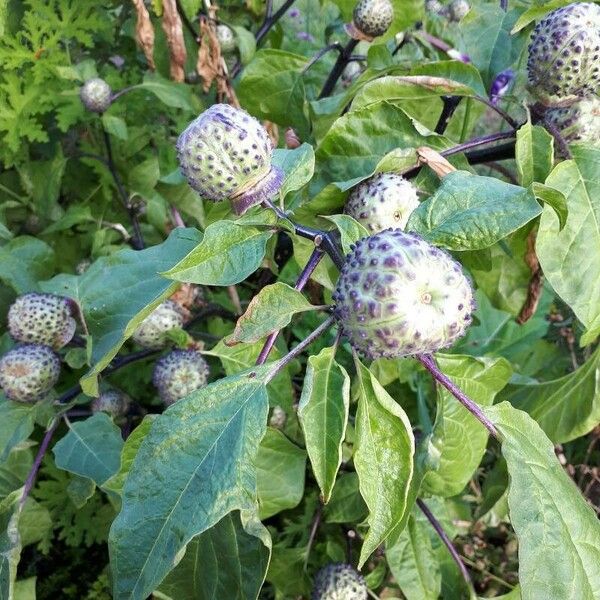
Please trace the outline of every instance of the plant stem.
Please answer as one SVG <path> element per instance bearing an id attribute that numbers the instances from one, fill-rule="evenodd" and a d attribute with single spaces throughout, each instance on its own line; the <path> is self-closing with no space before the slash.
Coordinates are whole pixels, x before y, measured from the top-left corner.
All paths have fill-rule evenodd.
<path id="1" fill-rule="evenodd" d="M 431 373 L 433 377 L 455 397 L 468 411 L 472 413 L 496 439 L 500 438 L 499 433 L 495 426 L 485 415 L 479 406 L 472 400 L 445 375 L 438 367 L 432 355 L 424 354 L 416 355 L 417 360 Z"/>
<path id="2" fill-rule="evenodd" d="M 513 141 L 505 144 L 499 145 L 489 148 L 479 149 L 469 152 L 465 152 L 465 156 L 470 164 L 473 165 L 484 163 L 491 161 L 499 161 L 509 159 L 513 159 L 515 156 L 515 142 Z"/>
<path id="3" fill-rule="evenodd" d="M 301 341 L 286 355 L 281 359 L 275 362 L 273 368 L 266 378 L 267 383 L 273 379 L 280 371 L 299 355 L 312 343 L 322 335 L 326 330 L 330 328 L 334 321 L 334 317 L 330 316 L 310 334 L 305 339 Z"/>
<path id="4" fill-rule="evenodd" d="M 317 247 L 313 251 L 306 265 L 300 274 L 294 288 L 299 291 L 302 291 L 321 260 L 323 256 L 323 251 Z M 265 363 L 275 343 L 280 331 L 278 330 L 270 334 L 265 341 L 264 345 L 256 361 L 256 365 L 260 365 Z"/>
<path id="5" fill-rule="evenodd" d="M 270 15 L 268 13 L 263 23 L 259 29 L 255 37 L 257 46 L 259 45 L 279 19 L 284 15 L 294 2 L 296 0 L 286 0 L 278 10 L 274 13 Z"/>
<path id="6" fill-rule="evenodd" d="M 448 550 L 456 564 L 467 586 L 472 597 L 476 597 L 473 585 L 468 571 L 459 554 L 441 525 L 427 506 L 424 501 L 419 498 L 417 498 L 416 502 L 419 508 L 424 514 Z"/>
<path id="7" fill-rule="evenodd" d="M 458 107 L 462 99 L 462 96 L 445 96 L 442 98 L 443 102 L 443 108 L 435 128 L 435 133 L 442 135 L 445 131 L 454 113 Z"/>
<path id="8" fill-rule="evenodd" d="M 55 418 L 47 429 L 41 443 L 34 461 L 24 485 L 23 492 L 19 502 L 19 510 L 22 510 L 31 490 L 33 486 L 42 461 L 48 449 L 52 437 L 60 422 L 60 418 Z"/>
<path id="9" fill-rule="evenodd" d="M 302 70 L 303 75 L 326 54 L 330 51 L 335 49 L 340 55 L 343 51 L 343 48 L 338 41 L 328 45 L 322 49 L 316 54 L 313 57 Z"/>
<path id="10" fill-rule="evenodd" d="M 327 79 L 324 84 L 322 89 L 318 97 L 320 99 L 330 96 L 337 82 L 342 74 L 350 59 L 354 50 L 358 44 L 359 40 L 351 38 L 341 51 L 335 64 Z"/>
<path id="11" fill-rule="evenodd" d="M 310 554 L 311 549 L 315 539 L 321 521 L 323 508 L 321 501 L 319 501 L 313 520 L 311 528 L 308 542 L 306 550 L 306 554 L 304 562 L 304 570 L 306 571 Z"/>
<path id="12" fill-rule="evenodd" d="M 109 135 L 102 122 L 102 128 L 103 136 L 107 153 L 107 166 L 115 183 L 121 203 L 129 216 L 133 227 L 134 233 L 132 244 L 135 250 L 139 250 L 144 248 L 144 242 L 135 209 L 130 206 L 128 196 L 124 188 L 114 163 L 113 156 L 112 147 Z"/>
<path id="13" fill-rule="evenodd" d="M 513 129 L 509 131 L 496 133 L 478 137 L 443 151 L 439 153 L 445 157 L 460 153 L 473 148 L 500 140 L 511 139 L 516 137 L 516 133 Z"/>

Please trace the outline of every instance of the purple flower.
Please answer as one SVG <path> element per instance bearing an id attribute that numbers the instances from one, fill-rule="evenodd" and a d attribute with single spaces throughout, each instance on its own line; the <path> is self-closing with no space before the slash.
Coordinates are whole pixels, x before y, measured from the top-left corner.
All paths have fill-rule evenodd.
<path id="1" fill-rule="evenodd" d="M 305 41 L 314 42 L 315 40 L 313 36 L 310 33 L 306 32 L 298 32 L 296 35 L 297 38 L 303 41 Z"/>
<path id="2" fill-rule="evenodd" d="M 288 12 L 288 16 L 292 18 L 295 18 L 300 16 L 300 12 L 297 8 L 293 8 Z"/>
<path id="3" fill-rule="evenodd" d="M 509 68 L 499 73 L 492 83 L 490 90 L 490 100 L 495 106 L 500 100 L 509 90 L 515 78 L 515 74 L 513 70 Z"/>

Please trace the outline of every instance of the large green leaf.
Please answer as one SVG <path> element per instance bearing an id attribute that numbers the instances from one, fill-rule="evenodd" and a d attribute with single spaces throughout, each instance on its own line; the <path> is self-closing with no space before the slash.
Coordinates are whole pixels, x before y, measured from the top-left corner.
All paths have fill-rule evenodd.
<path id="1" fill-rule="evenodd" d="M 358 396 L 358 407 L 356 415 L 356 437 L 354 459 L 355 467 L 359 477 L 361 493 L 369 509 L 368 525 L 369 529 L 364 539 L 359 561 L 359 565 L 363 564 L 377 547 L 386 540 L 401 521 L 407 509 L 407 499 L 414 469 L 413 459 L 415 451 L 414 438 L 409 420 L 401 406 L 394 401 L 369 370 L 356 359 L 357 373 L 356 391 Z"/>
<path id="2" fill-rule="evenodd" d="M 394 544 L 386 548 L 386 556 L 390 569 L 407 600 L 437 600 L 441 590 L 441 576 L 439 564 L 431 542 L 428 524 L 421 519 L 417 518 L 416 508 L 408 519 L 407 526 Z"/>
<path id="3" fill-rule="evenodd" d="M 119 428 L 115 425 L 110 417 L 104 413 L 97 413 L 88 419 L 70 424 L 68 433 L 54 445 L 53 449 L 56 465 L 60 468 L 90 479 L 100 486 L 118 471 L 120 463 L 120 454 L 123 446 L 123 442 Z"/>
<path id="4" fill-rule="evenodd" d="M 197 104 L 194 100 L 192 89 L 188 86 L 168 80 L 153 72 L 147 72 L 145 76 L 142 84 L 138 84 L 133 88 L 147 90 L 153 94 L 168 107 L 182 109 L 189 111 L 194 110 L 194 105 Z"/>
<path id="5" fill-rule="evenodd" d="M 0 463 L 5 461 L 13 448 L 28 438 L 34 428 L 35 419 L 39 409 L 39 404 L 34 404 L 17 402 L 2 398 L 0 401 Z"/>
<path id="6" fill-rule="evenodd" d="M 336 347 L 323 348 L 320 353 L 309 357 L 302 393 L 298 409 L 298 416 L 304 432 L 306 446 L 314 474 L 321 491 L 323 502 L 327 503 L 330 499 L 336 476 L 342 461 L 342 446 L 345 436 L 349 412 L 350 380 L 345 369 L 335 361 Z"/>
<path id="7" fill-rule="evenodd" d="M 171 569 L 179 553 L 192 538 L 210 528 L 233 510 L 256 510 L 256 475 L 253 465 L 255 456 L 266 426 L 268 403 L 265 380 L 269 367 L 263 367 L 220 380 L 191 394 L 173 405 L 153 422 L 136 455 L 122 491 L 122 510 L 113 523 L 109 538 L 112 571 L 114 579 L 113 595 L 116 600 L 143 600 L 151 593 Z"/>
<path id="8" fill-rule="evenodd" d="M 534 420 L 524 412 L 516 409 L 506 402 L 483 409 L 502 435 L 502 452 L 506 460 L 510 477 L 508 498 L 511 523 L 519 540 L 519 576 L 522 600 L 554 598 L 577 600 L 597 600 L 600 596 L 600 524 L 595 513 L 558 461 L 552 444 Z"/>
<path id="9" fill-rule="evenodd" d="M 588 328 L 596 328 L 600 323 L 600 172 L 600 149 L 589 146 L 574 145 L 572 149 L 573 160 L 564 161 L 556 167 L 546 181 L 548 185 L 562 191 L 567 198 L 568 214 L 564 228 L 560 230 L 559 221 L 553 210 L 549 206 L 544 207 L 540 222 L 536 245 L 537 254 L 544 273 L 552 287 L 573 310 L 581 322 Z"/>
<path id="10" fill-rule="evenodd" d="M 241 519 L 239 512 L 231 512 L 211 528 L 196 537 L 188 544 L 184 557 L 154 593 L 154 597 L 162 599 L 179 600 L 185 599 L 202 600 L 255 600 L 263 583 L 270 556 L 270 537 L 266 529 L 258 522 Z"/>
<path id="11" fill-rule="evenodd" d="M 423 480 L 422 487 L 428 493 L 445 497 L 449 497 L 459 494 L 468 482 L 482 459 L 488 441 L 488 431 L 444 388 L 438 385 L 437 392 L 438 409 L 430 443 L 437 451 L 439 462 L 437 468 L 428 472 Z M 436 354 L 436 360 L 441 370 L 452 379 L 455 384 L 480 406 L 491 406 L 495 396 L 509 381 L 512 371 L 509 362 L 502 358 L 477 358 L 466 356 Z"/>
<path id="12" fill-rule="evenodd" d="M 54 250 L 43 241 L 27 236 L 20 236 L 0 247 L 0 279 L 20 294 L 39 289 L 38 281 L 50 277 L 55 261 Z"/>
<path id="13" fill-rule="evenodd" d="M 272 163 L 282 169 L 284 173 L 284 179 L 281 187 L 279 191 L 279 196 L 283 199 L 290 192 L 295 191 L 303 187 L 313 176 L 315 164 L 315 157 L 313 148 L 310 144 L 304 143 L 297 148 L 293 149 L 275 149 L 273 153 Z"/>
<path id="14" fill-rule="evenodd" d="M 597 349 L 591 358 L 577 370 L 556 380 L 522 385 L 510 385 L 501 396 L 517 408 L 526 411 L 535 420 L 554 443 L 564 443 L 585 435 L 600 423 L 600 349 Z"/>
<path id="15" fill-rule="evenodd" d="M 97 376 L 111 361 L 127 338 L 131 336 L 141 321 L 160 303 L 177 289 L 177 284 L 163 277 L 159 273 L 171 267 L 191 250 L 198 241 L 199 233 L 192 229 L 176 228 L 164 243 L 141 251 L 124 249 L 112 255 L 98 260 L 81 276 L 60 275 L 43 284 L 44 290 L 72 297 L 80 304 L 92 339 L 91 369 L 81 380 L 83 391 L 90 395 L 98 395 Z"/>
<path id="16" fill-rule="evenodd" d="M 28 475 L 33 462 L 31 449 L 27 448 L 18 448 L 9 454 L 8 459 L 0 465 L 0 499 L 4 499 L 12 492 L 23 485 Z"/>
<path id="17" fill-rule="evenodd" d="M 22 489 L 17 489 L 0 502 L 0 600 L 12 600 L 14 592 L 14 585 L 17 573 L 17 566 L 19 561 L 21 549 L 21 543 L 18 529 L 19 503 L 22 493 Z"/>
<path id="18" fill-rule="evenodd" d="M 540 214 L 542 210 L 531 191 L 490 177 L 476 176 L 464 171 L 456 171 L 445 176 L 440 186 L 433 196 L 421 203 L 411 215 L 407 228 L 421 234 L 433 244 L 453 250 L 477 250 L 488 247 L 520 228 Z"/>
<path id="19" fill-rule="evenodd" d="M 286 509 L 292 508 L 298 505 L 302 499 L 304 491 L 306 460 L 306 452 L 287 439 L 281 431 L 269 427 L 261 443 L 254 462 L 256 469 L 257 488 L 259 508 L 259 516 L 263 520 Z"/>
<path id="20" fill-rule="evenodd" d="M 554 138 L 542 126 L 534 126 L 528 122 L 518 130 L 515 148 L 515 155 L 520 185 L 527 187 L 535 182 L 544 182 L 552 169 L 554 156 L 553 147 Z"/>
<path id="21" fill-rule="evenodd" d="M 325 508 L 325 521 L 329 523 L 345 523 L 360 522 L 368 515 L 368 509 L 360 493 L 358 476 L 356 472 L 342 473 L 336 480 L 329 502 Z"/>
<path id="22" fill-rule="evenodd" d="M 213 223 L 207 227 L 202 240 L 198 246 L 194 249 L 171 269 L 163 273 L 164 276 L 178 281 L 209 285 L 225 286 L 232 285 L 244 280 L 259 267 L 265 255 L 267 242 L 272 235 L 272 231 L 249 225 L 241 221 L 236 222 L 224 220 Z"/>

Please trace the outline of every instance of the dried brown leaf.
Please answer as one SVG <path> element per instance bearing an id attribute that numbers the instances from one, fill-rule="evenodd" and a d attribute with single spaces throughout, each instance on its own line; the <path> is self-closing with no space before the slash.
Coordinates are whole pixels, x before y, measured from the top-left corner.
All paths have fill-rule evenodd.
<path id="1" fill-rule="evenodd" d="M 443 177 L 449 173 L 456 171 L 456 169 L 449 161 L 436 151 L 428 147 L 421 147 L 416 150 L 419 164 L 429 166 L 439 177 Z"/>
<path id="2" fill-rule="evenodd" d="M 187 55 L 185 47 L 182 21 L 177 9 L 176 0 L 163 0 L 163 12 L 162 27 L 166 36 L 170 54 L 170 74 L 172 79 L 178 82 L 183 82 L 185 78 L 184 68 Z"/>
<path id="3" fill-rule="evenodd" d="M 132 0 L 137 13 L 136 32 L 136 43 L 142 48 L 150 69 L 155 70 L 155 65 L 153 56 L 155 33 L 147 8 L 142 0 Z"/>

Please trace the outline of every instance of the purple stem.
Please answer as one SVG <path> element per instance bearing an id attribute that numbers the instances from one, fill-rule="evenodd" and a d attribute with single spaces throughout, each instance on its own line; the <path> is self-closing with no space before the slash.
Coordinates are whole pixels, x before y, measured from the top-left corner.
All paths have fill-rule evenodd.
<path id="1" fill-rule="evenodd" d="M 34 461 L 24 485 L 23 492 L 19 504 L 19 510 L 22 510 L 29 494 L 33 486 L 42 461 L 47 451 L 53 435 L 61 419 L 55 418 L 53 422 L 47 430 L 42 441 Z"/>
<path id="2" fill-rule="evenodd" d="M 323 251 L 315 247 L 306 265 L 300 274 L 294 288 L 299 291 L 302 291 L 324 255 Z M 279 334 L 279 329 L 269 335 L 265 341 L 265 343 L 256 361 L 256 365 L 261 365 L 265 363 L 272 349 Z"/>
<path id="3" fill-rule="evenodd" d="M 470 576 L 466 567 L 457 551 L 441 525 L 427 506 L 424 501 L 419 498 L 417 498 L 416 502 L 419 508 L 427 518 L 446 547 L 457 565 L 466 584 L 470 591 L 474 591 L 473 585 Z"/>
<path id="4" fill-rule="evenodd" d="M 424 354 L 416 355 L 417 360 L 421 362 L 438 382 L 443 386 L 470 412 L 474 415 L 495 438 L 499 439 L 500 435 L 494 424 L 486 417 L 480 407 L 461 390 L 438 368 L 432 355 Z"/>
<path id="5" fill-rule="evenodd" d="M 462 144 L 459 144 L 439 153 L 443 156 L 448 156 L 463 152 L 472 148 L 505 139 L 515 138 L 516 134 L 514 130 L 496 133 L 472 139 Z"/>

